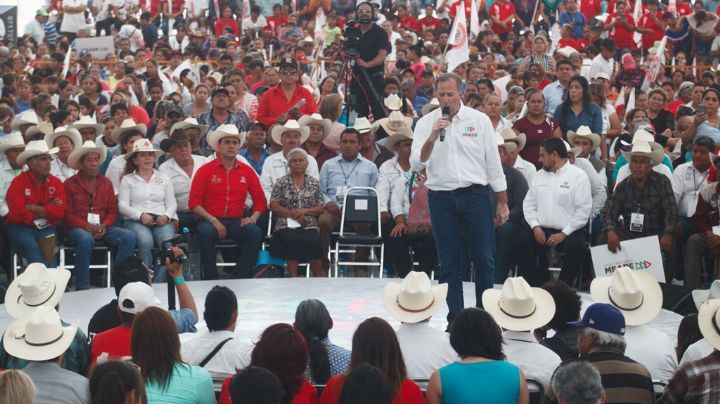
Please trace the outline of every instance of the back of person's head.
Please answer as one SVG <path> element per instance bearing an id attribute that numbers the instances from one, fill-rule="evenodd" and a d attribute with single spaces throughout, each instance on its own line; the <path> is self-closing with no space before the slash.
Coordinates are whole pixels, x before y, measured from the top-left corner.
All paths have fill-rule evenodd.
<path id="1" fill-rule="evenodd" d="M 279 323 L 270 326 L 264 330 L 259 340 L 256 344 L 251 354 L 251 365 L 266 368 L 275 374 L 279 379 L 285 392 L 283 401 L 289 403 L 298 392 L 304 381 L 304 372 L 308 362 L 308 350 L 302 334 L 290 324 Z"/>
<path id="2" fill-rule="evenodd" d="M 342 391 L 339 400 L 339 404 L 365 404 L 369 403 L 378 404 L 390 404 L 392 401 L 389 390 L 387 380 L 380 370 L 368 364 L 362 364 L 351 371 L 344 382 Z"/>
<path id="3" fill-rule="evenodd" d="M 294 327 L 302 333 L 308 345 L 310 360 L 309 366 L 312 377 L 315 383 L 321 384 L 325 384 L 330 377 L 330 364 L 327 350 L 322 341 L 328 337 L 328 332 L 332 328 L 333 322 L 326 307 L 321 301 L 314 299 L 309 299 L 301 302 L 296 310 Z"/>
<path id="4" fill-rule="evenodd" d="M 29 376 L 20 370 L 15 370 L 11 369 L 0 372 L 0 403 L 27 404 L 32 404 L 34 398 L 37 393 L 37 390 Z"/>
<path id="5" fill-rule="evenodd" d="M 267 369 L 255 366 L 248 366 L 235 374 L 232 378 L 229 388 L 232 404 L 275 404 L 279 403 L 285 393 L 277 376 Z"/>
<path id="6" fill-rule="evenodd" d="M 698 315 L 694 313 L 685 316 L 681 321 L 678 329 L 676 353 L 678 361 L 680 360 L 689 346 L 703 338 L 699 328 L 698 319 Z"/>
<path id="7" fill-rule="evenodd" d="M 581 298 L 575 289 L 570 287 L 563 281 L 558 280 L 556 281 L 551 281 L 541 286 L 552 296 L 556 306 L 556 310 L 552 319 L 547 325 L 554 330 L 561 330 L 569 327 L 566 323 L 580 319 L 581 302 Z"/>
<path id="8" fill-rule="evenodd" d="M 208 294 L 205 301 L 205 310 L 203 314 L 209 331 L 218 331 L 225 330 L 230 325 L 235 322 L 237 314 L 237 298 L 234 292 L 230 289 L 224 286 L 215 285 Z"/>
<path id="9" fill-rule="evenodd" d="M 112 281 L 117 297 L 126 284 L 134 282 L 140 282 L 149 283 L 149 273 L 147 269 L 140 258 L 133 255 L 121 260 L 112 267 Z"/>
<path id="10" fill-rule="evenodd" d="M 123 404 L 129 402 L 140 404 L 147 404 L 147 399 L 143 382 L 139 370 L 127 361 L 108 361 L 95 367 L 89 382 L 91 401 L 92 404 Z M 134 401 L 127 401 L 130 399 Z"/>
<path id="11" fill-rule="evenodd" d="M 589 363 L 584 361 L 575 361 L 559 367 L 553 377 L 551 383 L 553 390 L 556 394 L 560 403 L 571 404 L 595 404 L 600 402 L 605 395 L 601 381 L 601 377 L 597 369 Z"/>
<path id="12" fill-rule="evenodd" d="M 407 376 L 406 368 L 397 337 L 394 330 L 384 319 L 373 317 L 362 322 L 358 327 L 353 335 L 350 368 L 352 370 L 364 363 L 377 367 L 387 379 L 391 397 L 395 397 L 399 390 L 402 383 Z"/>
<path id="13" fill-rule="evenodd" d="M 451 325 L 450 336 L 450 343 L 453 348 L 461 358 L 472 357 L 480 357 L 495 360 L 503 360 L 505 356 L 502 351 L 502 331 L 490 314 L 483 310 L 478 308 L 471 307 L 461 311 L 453 321 Z"/>
<path id="14" fill-rule="evenodd" d="M 182 362 L 180 354 L 180 343 L 175 322 L 166 310 L 156 307 L 149 307 L 136 315 L 132 326 L 131 341 L 131 350 L 133 361 L 141 368 L 143 380 L 147 382 L 154 382 L 166 389 L 176 362 Z"/>

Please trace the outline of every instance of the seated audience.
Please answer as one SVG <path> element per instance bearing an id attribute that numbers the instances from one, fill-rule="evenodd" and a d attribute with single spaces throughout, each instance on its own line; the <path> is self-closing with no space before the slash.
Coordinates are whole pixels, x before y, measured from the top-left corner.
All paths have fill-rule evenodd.
<path id="1" fill-rule="evenodd" d="M 247 127 L 249 123 L 249 118 L 245 112 L 241 110 L 236 113 L 230 110 L 230 94 L 227 88 L 223 87 L 216 87 L 212 92 L 211 99 L 212 107 L 207 111 L 201 114 L 197 119 L 200 124 L 206 126 L 210 131 L 214 131 L 218 130 L 220 126 L 232 126 L 239 130 Z M 209 134 L 200 136 L 198 154 L 208 156 L 217 151 L 209 144 Z"/>
<path id="2" fill-rule="evenodd" d="M 19 133 L 12 133 L 1 137 L 0 143 L 0 257 L 0 265 L 5 270 L 8 275 L 12 273 L 12 257 L 10 246 L 11 246 L 7 231 L 7 227 L 5 221 L 9 211 L 6 199 L 6 193 L 13 179 L 22 173 L 22 165 L 17 162 L 17 156 L 25 149 L 25 143 L 22 137 Z"/>
<path id="3" fill-rule="evenodd" d="M 682 356 L 679 360 L 679 365 L 682 365 L 688 362 L 700 359 L 708 355 L 714 350 L 708 339 L 702 338 L 699 340 L 689 345 Z M 709 289 L 699 289 L 693 290 L 692 295 L 695 304 L 698 311 L 704 302 L 713 299 L 720 299 L 720 280 L 714 280 Z M 678 333 L 680 333 L 682 329 L 678 328 Z"/>
<path id="4" fill-rule="evenodd" d="M 27 374 L 19 370 L 14 370 L 10 370 L 0 371 L 0 402 L 22 404 L 33 404 L 33 400 L 38 393 L 37 389 Z"/>
<path id="5" fill-rule="evenodd" d="M 555 303 L 556 310 L 552 319 L 543 327 L 539 330 L 543 338 L 539 340 L 540 344 L 550 349 L 558 355 L 562 361 L 578 358 L 578 354 L 576 340 L 581 329 L 568 325 L 568 322 L 577 321 L 580 317 L 581 305 L 581 298 L 577 291 L 560 280 L 547 282 L 542 288 L 548 292 L 552 297 Z M 552 337 L 545 337 L 547 330 L 552 330 L 554 333 Z"/>
<path id="6" fill-rule="evenodd" d="M 72 168 L 68 163 L 68 159 L 73 150 L 81 146 L 83 142 L 79 130 L 62 126 L 55 128 L 54 132 L 45 136 L 45 140 L 49 148 L 58 148 L 57 157 L 53 159 L 51 166 L 51 174 L 58 178 L 62 183 L 66 180 L 77 173 L 77 169 Z"/>
<path id="7" fill-rule="evenodd" d="M 136 367 L 126 361 L 113 360 L 99 365 L 94 369 L 89 382 L 91 404 L 118 404 L 137 403 L 142 404 L 147 403 L 147 397 L 145 391 L 145 386 L 139 371 Z"/>
<path id="8" fill-rule="evenodd" d="M 563 366 L 561 366 L 553 376 L 552 384 L 553 389 L 556 393 L 558 403 L 565 404 L 601 404 L 605 402 L 606 394 L 603 388 L 600 374 L 597 369 L 587 362 L 581 361 L 575 361 Z"/>
<path id="9" fill-rule="evenodd" d="M 143 124 L 137 124 L 131 119 L 125 119 L 122 123 L 114 128 L 111 132 L 110 138 L 112 139 L 113 144 L 117 144 L 119 150 L 119 154 L 110 163 L 105 174 L 112 182 L 116 195 L 118 194 L 126 163 L 125 154 L 132 153 L 135 142 L 139 139 L 144 138 L 147 132 L 147 127 Z"/>
<path id="10" fill-rule="evenodd" d="M 699 328 L 697 313 L 692 313 L 683 317 L 679 325 L 677 333 L 677 344 L 675 348 L 676 357 L 679 364 L 685 353 L 689 347 L 703 338 Z"/>
<path id="11" fill-rule="evenodd" d="M 366 364 L 362 364 L 349 373 L 345 381 L 342 392 L 339 399 L 339 404 L 363 404 L 367 403 L 382 404 L 388 404 L 392 403 L 387 381 L 379 369 L 373 366 Z"/>
<path id="12" fill-rule="evenodd" d="M 518 134 L 510 128 L 504 128 L 495 133 L 503 140 L 503 144 L 498 141 L 498 147 L 502 146 L 504 155 L 500 154 L 504 160 L 502 165 L 514 168 L 522 174 L 527 184 L 531 183 L 537 171 L 535 164 L 525 160 L 519 154 L 525 146 L 527 141 L 527 136 L 523 133 Z"/>
<path id="13" fill-rule="evenodd" d="M 266 147 L 267 134 L 268 128 L 263 124 L 259 122 L 252 122 L 247 129 L 247 141 L 244 148 L 240 150 L 239 155 L 245 158 L 248 163 L 256 172 L 258 176 L 261 176 L 263 167 L 266 160 L 271 154 Z"/>
<path id="14" fill-rule="evenodd" d="M 412 118 L 405 117 L 398 111 L 393 111 L 389 117 L 380 119 L 374 122 L 372 128 L 359 127 L 355 127 L 359 134 L 360 155 L 369 161 L 373 162 L 378 169 L 387 161 L 393 158 L 393 153 L 384 146 L 378 143 L 377 133 L 381 128 L 387 136 L 407 131 L 411 127 Z"/>
<path id="15" fill-rule="evenodd" d="M 324 141 L 330 133 L 332 128 L 332 122 L 328 119 L 324 119 L 320 114 L 303 115 L 298 121 L 300 127 L 305 127 L 309 128 L 309 134 L 307 138 L 302 144 L 303 149 L 307 151 L 310 156 L 314 158 L 317 163 L 319 169 L 321 169 L 323 164 L 328 160 L 337 156 L 337 153 L 325 146 Z"/>
<path id="16" fill-rule="evenodd" d="M 229 392 L 232 404 L 274 404 L 279 403 L 285 393 L 279 379 L 271 372 L 267 369 L 255 366 L 248 366 L 240 370 L 232 377 L 229 387 Z"/>

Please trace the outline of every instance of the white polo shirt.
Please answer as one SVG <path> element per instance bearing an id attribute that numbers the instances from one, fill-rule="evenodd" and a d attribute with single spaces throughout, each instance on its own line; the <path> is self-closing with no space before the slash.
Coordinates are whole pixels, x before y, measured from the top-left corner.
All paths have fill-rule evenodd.
<path id="1" fill-rule="evenodd" d="M 177 163 L 173 158 L 166 161 L 160 166 L 159 171 L 169 177 L 173 185 L 175 195 L 177 203 L 177 211 L 182 212 L 187 212 L 190 188 L 192 183 L 192 179 L 200 167 L 205 164 L 207 160 L 206 157 L 197 155 L 192 155 L 193 163 L 193 167 L 192 176 L 189 177 L 185 171 Z"/>
<path id="2" fill-rule="evenodd" d="M 155 169 L 150 180 L 146 181 L 136 173 L 127 174 L 121 178 L 118 198 L 119 212 L 125 218 L 136 220 L 140 219 L 142 213 L 148 213 L 158 215 L 164 215 L 171 219 L 176 215 L 177 204 L 174 192 L 173 185 L 168 176 Z"/>
<path id="3" fill-rule="evenodd" d="M 700 191 L 706 186 L 709 173 L 709 169 L 704 172 L 701 172 L 695 168 L 692 162 L 688 162 L 678 166 L 673 172 L 674 181 L 678 184 L 674 188 L 676 200 L 678 203 L 678 211 L 681 216 L 686 217 L 692 217 L 695 212 Z"/>

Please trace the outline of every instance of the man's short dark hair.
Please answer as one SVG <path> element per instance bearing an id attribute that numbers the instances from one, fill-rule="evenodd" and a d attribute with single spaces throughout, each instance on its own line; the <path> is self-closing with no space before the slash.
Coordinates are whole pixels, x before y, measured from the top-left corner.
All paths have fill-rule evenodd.
<path id="1" fill-rule="evenodd" d="M 228 60 L 232 62 L 233 62 L 233 57 L 230 55 L 225 53 L 220 57 L 220 61 L 223 61 Z"/>
<path id="2" fill-rule="evenodd" d="M 111 108 L 110 113 L 111 111 L 111 116 L 113 116 L 117 113 L 115 112 L 122 110 L 126 112 L 129 112 L 127 105 L 124 103 L 119 102 L 112 105 Z"/>
<path id="3" fill-rule="evenodd" d="M 151 18 L 151 14 L 149 12 L 145 12 L 141 14 L 140 19 L 141 20 L 150 20 Z"/>
<path id="4" fill-rule="evenodd" d="M 560 158 L 567 158 L 568 155 L 566 146 L 562 139 L 554 137 L 549 137 L 551 138 L 546 138 L 540 143 L 540 147 L 543 148 L 546 153 L 551 154 L 554 152 L 556 152 Z"/>
<path id="5" fill-rule="evenodd" d="M 232 320 L 233 315 L 237 310 L 237 298 L 234 292 L 230 289 L 224 286 L 217 285 L 213 287 L 206 297 L 205 304 L 205 309 L 203 314 L 209 331 L 218 331 L 225 330 Z"/>
<path id="6" fill-rule="evenodd" d="M 556 71 L 562 65 L 566 65 L 570 66 L 573 70 L 575 69 L 575 65 L 568 59 L 566 58 L 562 58 L 556 62 Z"/>
<path id="7" fill-rule="evenodd" d="M 341 142 L 345 134 L 355 134 L 359 142 L 361 135 L 360 133 L 357 129 L 353 128 L 347 128 L 343 130 L 340 135 Z"/>
<path id="8" fill-rule="evenodd" d="M 711 153 L 713 153 L 715 149 L 715 143 L 710 137 L 706 136 L 702 135 L 704 136 L 699 136 L 694 139 L 692 143 L 693 147 L 697 146 L 704 147 Z"/>
<path id="9" fill-rule="evenodd" d="M 614 40 L 610 38 L 606 38 L 601 41 L 600 46 L 600 47 L 613 52 L 616 50 L 616 45 Z"/>
<path id="10" fill-rule="evenodd" d="M 478 86 L 482 84 L 492 91 L 494 91 L 494 85 L 492 81 L 488 78 L 482 78 L 478 80 L 477 83 Z"/>
<path id="11" fill-rule="evenodd" d="M 434 74 L 430 71 L 424 71 L 421 75 L 421 77 L 433 77 L 434 79 Z"/>
<path id="12" fill-rule="evenodd" d="M 249 366 L 237 372 L 232 378 L 229 388 L 232 404 L 277 404 L 285 394 L 284 390 L 277 376 L 265 368 L 254 366 Z"/>
<path id="13" fill-rule="evenodd" d="M 566 284 L 565 282 L 557 280 L 548 282 L 542 286 L 553 298 L 555 302 L 556 308 L 555 314 L 548 324 L 549 327 L 556 330 L 561 330 L 568 327 L 567 322 L 573 321 L 577 321 L 580 315 L 581 307 L 581 299 L 577 291 Z"/>
<path id="14" fill-rule="evenodd" d="M 112 267 L 112 280 L 116 295 L 119 295 L 120 291 L 126 284 L 134 282 L 142 282 L 147 284 L 149 280 L 149 273 L 147 268 L 139 258 L 135 256 L 128 256 L 120 261 Z"/>

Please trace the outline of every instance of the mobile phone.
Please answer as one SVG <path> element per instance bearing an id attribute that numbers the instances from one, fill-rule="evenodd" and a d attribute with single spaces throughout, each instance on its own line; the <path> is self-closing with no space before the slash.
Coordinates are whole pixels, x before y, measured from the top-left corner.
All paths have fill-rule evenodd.
<path id="1" fill-rule="evenodd" d="M 706 113 L 706 106 L 704 105 L 700 105 L 698 108 L 698 112 L 701 113 Z"/>

